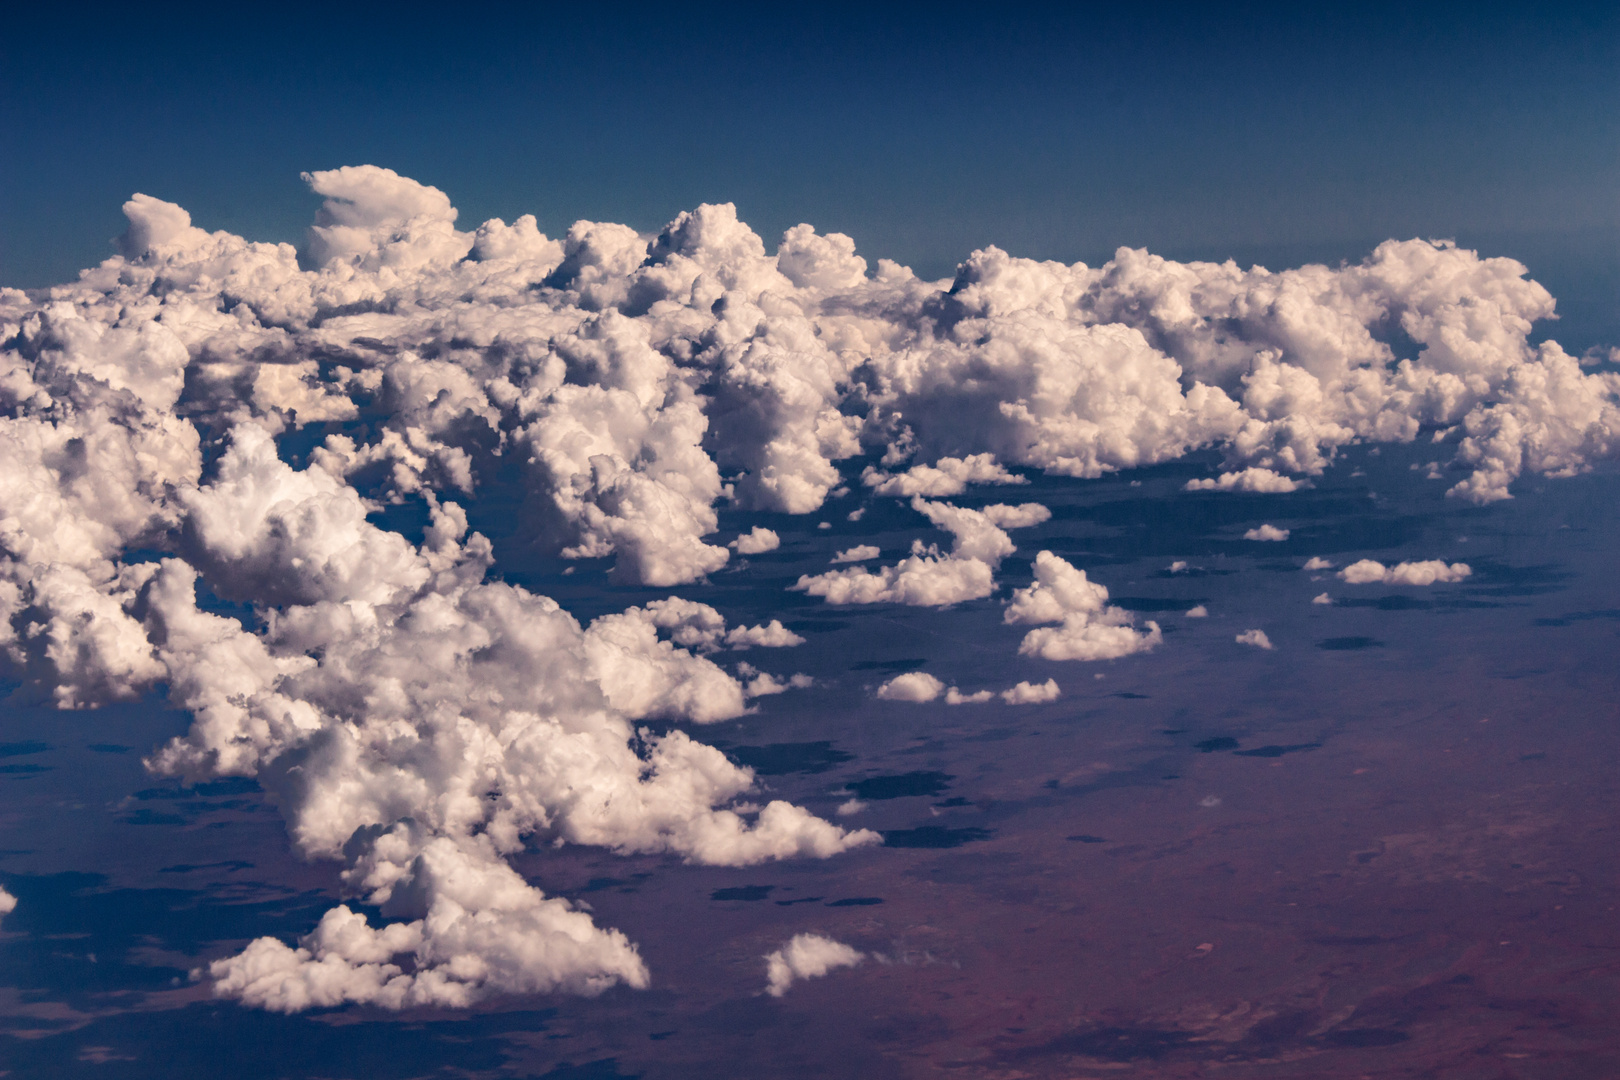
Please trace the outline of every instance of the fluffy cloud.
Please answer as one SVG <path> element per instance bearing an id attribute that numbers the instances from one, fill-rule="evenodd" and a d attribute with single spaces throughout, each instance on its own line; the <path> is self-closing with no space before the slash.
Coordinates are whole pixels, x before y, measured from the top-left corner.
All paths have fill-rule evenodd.
<path id="1" fill-rule="evenodd" d="M 1454 583 L 1472 575 L 1472 569 L 1465 563 L 1446 564 L 1443 560 L 1404 562 L 1388 567 L 1374 560 L 1364 559 L 1348 565 L 1336 575 L 1349 584 L 1383 583 L 1391 585 L 1426 586 L 1438 583 Z"/>
<path id="2" fill-rule="evenodd" d="M 1209 613 L 1205 605 L 1200 604 L 1195 606 L 1184 613 L 1184 616 L 1190 618 L 1207 618 Z"/>
<path id="3" fill-rule="evenodd" d="M 1268 541 L 1273 542 L 1286 541 L 1290 535 L 1290 530 L 1277 527 L 1268 523 L 1248 530 L 1244 534 L 1244 539 L 1252 541 Z"/>
<path id="4" fill-rule="evenodd" d="M 756 526 L 748 533 L 741 535 L 729 545 L 742 555 L 758 554 L 778 549 L 780 545 L 780 539 L 777 533 L 767 528 Z"/>
<path id="5" fill-rule="evenodd" d="M 17 905 L 17 901 L 15 897 L 3 888 L 0 888 L 0 919 L 14 911 Z"/>
<path id="6" fill-rule="evenodd" d="M 830 561 L 835 564 L 868 561 L 878 557 L 882 552 L 876 545 L 857 545 L 843 551 L 836 553 Z"/>
<path id="7" fill-rule="evenodd" d="M 898 564 L 873 571 L 858 567 L 801 577 L 792 588 L 839 605 L 885 603 L 943 607 L 988 596 L 995 590 L 994 574 L 1002 559 L 1016 550 L 1005 530 L 1033 526 L 1051 518 L 1049 510 L 1039 504 L 996 504 L 975 510 L 913 497 L 911 507 L 954 536 L 951 552 L 942 555 L 938 547 L 914 541 L 911 555 Z"/>
<path id="8" fill-rule="evenodd" d="M 307 174 L 323 203 L 302 251 L 195 228 L 184 209 L 144 194 L 130 199 L 120 255 L 39 301 L 11 290 L 0 303 L 7 355 L 45 377 L 5 376 L 8 397 L 52 394 L 80 375 L 77 408 L 131 394 L 156 412 L 185 394 L 185 411 L 213 434 L 247 418 L 271 428 L 370 416 L 367 428 L 330 435 L 315 457 L 328 472 L 381 485 L 390 497 L 428 490 L 472 494 L 510 461 L 525 465 L 543 542 L 572 557 L 613 557 L 621 579 L 660 586 L 698 580 L 725 565 L 727 548 L 708 542 L 718 502 L 804 515 L 840 485 L 837 463 L 870 448 L 888 451 L 864 481 L 886 495 L 951 497 L 972 483 L 1017 482 L 1008 465 L 1084 478 L 1215 447 L 1228 459 L 1219 477 L 1188 483 L 1189 490 L 1277 492 L 1297 489 L 1352 442 L 1410 441 L 1426 430 L 1458 430 L 1455 496 L 1482 503 L 1505 497 L 1521 472 L 1567 476 L 1616 451 L 1620 375 L 1584 369 L 1553 342 L 1529 346 L 1532 324 L 1553 314 L 1553 299 L 1511 259 L 1485 259 L 1447 243 L 1389 241 L 1356 265 L 1279 270 L 1171 261 L 1125 247 L 1098 268 L 1016 259 L 992 247 L 968 255 L 950 282 L 924 282 L 892 262 L 870 267 L 847 237 L 796 225 L 771 252 L 726 203 L 681 213 L 651 240 L 620 224 L 577 221 L 560 240 L 541 235 L 531 215 L 462 231 L 447 194 L 373 165 Z"/>
<path id="9" fill-rule="evenodd" d="M 1060 696 L 1061 691 L 1055 679 L 1048 679 L 1044 683 L 1034 684 L 1027 681 L 1021 681 L 1014 686 L 1000 693 L 1001 699 L 1008 704 L 1028 704 L 1043 703 L 1055 700 Z"/>
<path id="10" fill-rule="evenodd" d="M 1264 631 L 1259 629 L 1250 629 L 1237 634 L 1234 639 L 1236 643 L 1255 647 L 1264 650 L 1272 650 L 1274 646 Z"/>
<path id="11" fill-rule="evenodd" d="M 798 641 L 778 622 L 733 628 L 710 606 L 674 597 L 580 623 L 552 600 L 487 576 L 494 552 L 461 508 L 502 484 L 539 551 L 611 561 L 617 580 L 660 587 L 700 582 L 726 565 L 718 507 L 809 515 L 843 485 L 839 462 L 881 452 L 865 484 L 911 505 L 954 539 L 948 552 L 919 541 L 899 565 L 804 576 L 795 587 L 833 602 L 947 605 L 991 595 L 1014 529 L 1047 520 L 1039 504 L 973 509 L 936 501 L 973 483 L 1013 483 L 1015 468 L 1088 478 L 1214 449 L 1223 471 L 1190 489 L 1281 493 L 1325 471 L 1343 446 L 1457 432 L 1454 497 L 1482 504 L 1506 497 L 1520 475 L 1569 476 L 1620 450 L 1620 375 L 1583 368 L 1554 342 L 1528 343 L 1554 301 L 1517 263 L 1427 241 L 1389 241 L 1356 265 L 1281 270 L 1171 261 L 1127 248 L 1099 267 L 1018 260 L 992 247 L 967 255 L 951 281 L 925 281 L 892 262 L 866 263 L 850 238 L 796 225 L 771 251 L 728 204 L 698 206 L 650 238 L 627 226 L 582 220 L 552 239 L 528 216 L 463 229 L 446 193 L 371 165 L 308 174 L 323 202 L 302 250 L 199 229 L 183 208 L 140 193 L 129 200 L 117 254 L 70 283 L 31 294 L 0 288 L 0 647 L 11 673 L 63 708 L 136 697 L 160 685 L 192 727 L 149 759 L 152 769 L 193 779 L 254 774 L 275 797 L 301 854 L 339 861 L 346 893 L 380 909 L 381 924 L 341 906 L 295 944 L 262 939 L 210 969 L 221 992 L 278 1010 L 337 1003 L 460 1004 L 491 993 L 645 985 L 646 968 L 624 937 L 516 877 L 505 858 L 529 841 L 576 843 L 724 865 L 833 853 L 872 841 L 779 800 L 754 810 L 751 774 L 664 720 L 716 723 L 786 682 L 759 674 L 746 687 L 704 654 Z M 1159 627 L 1139 631 L 1080 570 L 1045 552 L 1005 619 L 1032 626 L 1020 649 L 1050 659 L 1103 659 L 1153 648 Z M 1459 579 L 1464 564 L 1360 562 L 1344 578 L 1410 584 Z M 372 523 L 383 504 L 409 504 L 428 516 L 420 543 Z M 254 612 L 246 623 L 198 608 L 198 579 Z M 312 423 L 328 425 L 302 468 L 283 461 L 283 442 Z M 744 556 L 776 535 L 758 527 L 735 542 Z"/>
<path id="12" fill-rule="evenodd" d="M 917 465 L 898 475 L 892 475 L 869 466 L 863 473 L 862 481 L 879 495 L 944 497 L 961 494 L 969 484 L 1027 484 L 1025 479 L 1010 473 L 997 462 L 993 454 L 981 453 L 962 458 L 943 457 L 931 465 Z"/>
<path id="13" fill-rule="evenodd" d="M 1314 571 L 1332 569 L 1336 564 L 1324 558 L 1312 556 L 1304 565 L 1303 569 L 1307 571 Z"/>
<path id="14" fill-rule="evenodd" d="M 1040 626 L 1028 632 L 1020 645 L 1020 653 L 1052 660 L 1074 660 L 1091 661 L 1113 659 L 1152 649 L 1163 641 L 1158 623 L 1147 621 L 1145 633 L 1134 630 L 1132 616 L 1124 610 L 1107 604 L 1108 589 L 1089 581 L 1085 573 L 1049 551 L 1041 551 L 1035 562 L 1035 581 L 1030 587 L 1016 591 L 1003 616 L 1008 624 L 1059 623 L 1056 627 Z"/>
<path id="15" fill-rule="evenodd" d="M 991 690 L 982 690 L 969 694 L 965 694 L 955 687 L 951 687 L 946 691 L 945 700 L 946 705 L 980 704 L 990 701 L 995 695 Z"/>
<path id="16" fill-rule="evenodd" d="M 1308 482 L 1298 480 L 1261 467 L 1251 467 L 1238 471 L 1223 472 L 1218 478 L 1194 479 L 1184 485 L 1185 491 L 1235 491 L 1253 493 L 1287 493 L 1309 486 Z"/>
<path id="17" fill-rule="evenodd" d="M 894 677 L 880 685 L 876 693 L 877 697 L 884 700 L 924 703 L 937 699 L 945 690 L 945 685 L 937 678 L 924 672 L 910 672 Z"/>
<path id="18" fill-rule="evenodd" d="M 1331 605 L 1333 601 L 1329 593 L 1323 592 L 1312 598 L 1312 605 Z"/>
<path id="19" fill-rule="evenodd" d="M 794 936 L 785 946 L 766 955 L 767 986 L 765 991 L 771 996 L 780 998 L 795 981 L 823 976 L 838 968 L 855 966 L 864 959 L 864 954 L 847 945 L 814 933 L 802 933 Z"/>

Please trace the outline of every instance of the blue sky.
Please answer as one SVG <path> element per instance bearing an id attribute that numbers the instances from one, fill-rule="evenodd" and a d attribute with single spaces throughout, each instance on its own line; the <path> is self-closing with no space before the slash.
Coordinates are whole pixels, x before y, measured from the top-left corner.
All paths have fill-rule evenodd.
<path id="1" fill-rule="evenodd" d="M 1323 12 L 1284 6 L 1032 9 L 1010 15 L 966 5 L 798 10 L 533 7 L 436 15 L 381 9 L 99 11 L 87 19 L 42 9 L 15 19 L 4 43 L 0 112 L 11 148 L 0 168 L 0 281 L 28 287 L 65 279 L 108 254 L 121 202 L 137 189 L 185 205 L 202 225 L 266 239 L 298 239 L 314 208 L 298 172 L 360 162 L 386 165 L 451 193 L 466 224 L 532 212 L 553 236 L 580 216 L 652 229 L 697 202 L 730 200 L 767 240 L 799 220 L 855 236 L 863 251 L 943 275 L 973 248 L 994 243 L 1019 255 L 1098 262 L 1124 243 L 1173 255 L 1283 264 L 1357 257 L 1385 237 L 1445 236 L 1528 261 L 1595 341 L 1602 307 L 1619 280 L 1620 21 L 1610 7 L 1360 7 Z"/>

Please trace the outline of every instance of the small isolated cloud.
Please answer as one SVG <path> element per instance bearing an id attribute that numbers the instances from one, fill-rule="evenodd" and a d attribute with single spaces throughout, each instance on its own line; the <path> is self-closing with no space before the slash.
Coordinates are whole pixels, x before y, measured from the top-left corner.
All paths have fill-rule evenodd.
<path id="1" fill-rule="evenodd" d="M 742 555 L 759 554 L 777 549 L 780 545 L 780 538 L 772 529 L 756 526 L 748 533 L 742 534 L 729 545 Z"/>
<path id="2" fill-rule="evenodd" d="M 882 684 L 877 691 L 876 696 L 884 700 L 924 703 L 936 700 L 945 690 L 944 684 L 933 676 L 924 672 L 910 672 L 895 677 Z"/>
<path id="3" fill-rule="evenodd" d="M 758 646 L 772 648 L 797 646 L 804 643 L 805 638 L 788 629 L 777 619 L 773 619 L 767 624 L 752 626 L 740 626 L 732 629 L 725 635 L 724 642 L 733 649 L 740 650 Z"/>
<path id="4" fill-rule="evenodd" d="M 781 997 L 795 981 L 824 976 L 834 969 L 855 966 L 864 959 L 864 954 L 850 946 L 813 933 L 796 934 L 785 946 L 766 955 L 767 981 L 766 993 L 774 997 Z"/>
<path id="5" fill-rule="evenodd" d="M 879 495 L 943 497 L 958 495 L 970 484 L 1024 484 L 1028 480 L 1008 472 L 991 453 L 979 453 L 960 458 L 942 457 L 933 465 L 918 465 L 894 476 L 870 466 L 863 473 L 862 481 Z"/>
<path id="6" fill-rule="evenodd" d="M 881 549 L 874 545 L 857 545 L 836 554 L 830 561 L 835 564 L 867 561 L 878 557 L 881 553 Z"/>
<path id="7" fill-rule="evenodd" d="M 1267 523 L 1258 527 L 1247 530 L 1244 535 L 1244 539 L 1252 541 L 1262 541 L 1271 542 L 1286 541 L 1290 535 L 1290 530 L 1277 527 Z"/>
<path id="8" fill-rule="evenodd" d="M 1265 632 L 1259 629 L 1250 629 L 1240 633 L 1235 636 L 1236 643 L 1255 647 L 1265 650 L 1272 650 L 1274 647 Z"/>
<path id="9" fill-rule="evenodd" d="M 1189 481 L 1183 488 L 1187 491 L 1209 491 L 1261 493 L 1288 493 L 1310 485 L 1262 467 L 1251 467 L 1241 471 L 1222 473 L 1218 479 L 1203 479 Z"/>
<path id="10" fill-rule="evenodd" d="M 1312 604 L 1319 605 L 1331 605 L 1333 601 L 1329 593 L 1324 591 L 1312 599 Z"/>
<path id="11" fill-rule="evenodd" d="M 1303 569 L 1306 571 L 1314 571 L 1331 569 L 1336 565 L 1332 561 L 1321 557 L 1311 557 L 1304 565 Z"/>
<path id="12" fill-rule="evenodd" d="M 945 699 L 947 705 L 977 704 L 987 702 L 994 696 L 993 692 L 988 690 L 979 691 L 972 694 L 964 694 L 953 686 L 947 691 Z"/>
<path id="13" fill-rule="evenodd" d="M 1167 569 L 1168 573 L 1177 574 L 1187 572 L 1189 568 L 1188 563 L 1184 560 L 1176 560 L 1171 563 Z"/>
<path id="14" fill-rule="evenodd" d="M 1050 678 L 1043 683 L 1033 684 L 1027 681 L 1021 681 L 1013 687 L 1001 692 L 1000 697 L 1006 704 L 1032 704 L 1049 702 L 1057 699 L 1062 691 L 1054 679 Z"/>
<path id="15" fill-rule="evenodd" d="M 782 693 L 789 689 L 800 689 L 807 688 L 813 684 L 813 680 L 810 676 L 800 673 L 792 676 L 784 682 L 767 673 L 760 672 L 745 686 L 745 694 L 749 697 L 769 696 Z"/>
<path id="16" fill-rule="evenodd" d="M 1200 604 L 1193 607 L 1185 612 L 1185 617 L 1192 618 L 1204 618 L 1208 617 L 1208 611 L 1205 605 Z"/>
<path id="17" fill-rule="evenodd" d="M 865 516 L 866 508 L 862 507 L 847 513 L 847 520 L 851 522 L 858 522 Z"/>
<path id="18" fill-rule="evenodd" d="M 839 805 L 836 810 L 837 816 L 850 816 L 862 811 L 867 808 L 867 803 L 857 798 L 851 798 Z"/>
<path id="19" fill-rule="evenodd" d="M 3 888 L 0 888 L 0 919 L 14 910 L 17 905 L 17 901 L 15 897 Z"/>
<path id="20" fill-rule="evenodd" d="M 1391 567 L 1370 559 L 1364 559 L 1348 566 L 1337 575 L 1349 584 L 1380 583 L 1390 585 L 1426 586 L 1438 583 L 1454 583 L 1469 577 L 1473 571 L 1467 564 L 1459 562 L 1448 565 L 1442 560 L 1403 562 Z"/>

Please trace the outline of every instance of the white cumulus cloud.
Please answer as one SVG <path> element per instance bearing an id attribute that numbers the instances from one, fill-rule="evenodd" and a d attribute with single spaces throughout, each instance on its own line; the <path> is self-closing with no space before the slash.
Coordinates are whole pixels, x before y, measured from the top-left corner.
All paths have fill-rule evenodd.
<path id="1" fill-rule="evenodd" d="M 1237 634 L 1234 639 L 1236 643 L 1255 647 L 1264 650 L 1272 650 L 1274 647 L 1267 634 L 1262 629 L 1250 629 Z"/>
<path id="2" fill-rule="evenodd" d="M 1438 583 L 1454 583 L 1471 576 L 1472 570 L 1467 564 L 1459 562 L 1447 565 L 1443 560 L 1403 562 L 1390 567 L 1371 559 L 1363 559 L 1347 566 L 1336 575 L 1349 584 L 1383 583 L 1391 585 L 1426 586 Z"/>
<path id="3" fill-rule="evenodd" d="M 909 672 L 894 677 L 881 684 L 876 693 L 877 698 L 885 700 L 925 703 L 937 699 L 945 690 L 945 684 L 936 677 L 924 672 Z"/>
<path id="4" fill-rule="evenodd" d="M 787 944 L 765 956 L 767 979 L 766 992 L 773 997 L 781 997 L 795 981 L 824 976 L 835 969 L 855 966 L 864 959 L 864 954 L 852 947 L 823 936 L 811 933 L 802 933 L 794 936 Z"/>
<path id="5" fill-rule="evenodd" d="M 739 535 L 730 545 L 741 555 L 759 554 L 777 549 L 780 545 L 780 539 L 777 533 L 767 528 L 756 526 L 748 533 Z"/>
<path id="6" fill-rule="evenodd" d="M 1113 659 L 1155 648 L 1163 639 L 1158 623 L 1146 621 L 1146 632 L 1135 630 L 1131 614 L 1107 603 L 1108 589 L 1089 581 L 1085 573 L 1049 551 L 1041 551 L 1035 561 L 1035 581 L 1030 587 L 1016 591 L 1003 616 L 1008 624 L 1059 623 L 1056 627 L 1040 626 L 1028 632 L 1020 645 L 1020 653 L 1052 660 L 1074 660 L 1091 661 Z"/>
<path id="7" fill-rule="evenodd" d="M 1021 681 L 1014 686 L 1000 693 L 1001 699 L 1008 704 L 1030 704 L 1043 703 L 1055 700 L 1060 696 L 1061 691 L 1055 679 L 1050 678 L 1043 683 L 1033 684 L 1027 681 Z"/>
<path id="8" fill-rule="evenodd" d="M 1287 529 L 1283 529 L 1267 523 L 1248 530 L 1244 533 L 1244 539 L 1252 541 L 1286 541 L 1292 532 Z"/>
<path id="9" fill-rule="evenodd" d="M 994 574 L 1004 557 L 1017 550 L 1004 530 L 1034 526 L 1050 518 L 1050 510 L 1039 504 L 994 504 L 977 511 L 942 502 L 930 502 L 914 496 L 912 508 L 955 537 L 950 552 L 942 554 L 937 546 L 914 541 L 911 555 L 898 564 L 873 571 L 860 567 L 803 576 L 791 587 L 838 605 L 884 603 L 942 607 L 988 596 L 995 590 Z"/>

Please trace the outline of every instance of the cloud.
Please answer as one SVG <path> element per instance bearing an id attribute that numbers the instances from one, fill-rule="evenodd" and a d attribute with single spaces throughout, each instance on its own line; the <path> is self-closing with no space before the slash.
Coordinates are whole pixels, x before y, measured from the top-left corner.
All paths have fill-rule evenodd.
<path id="1" fill-rule="evenodd" d="M 1021 681 L 1013 687 L 1001 692 L 1000 697 L 1006 704 L 1030 704 L 1043 703 L 1055 700 L 1060 696 L 1060 689 L 1055 680 L 1050 678 L 1043 683 L 1033 684 L 1027 681 Z"/>
<path id="2" fill-rule="evenodd" d="M 898 564 L 873 571 L 860 567 L 800 577 L 792 589 L 818 596 L 835 605 L 886 603 L 943 607 L 988 596 L 995 590 L 994 574 L 1002 559 L 1016 550 L 1004 529 L 1029 527 L 1050 519 L 1050 510 L 1039 504 L 993 504 L 978 511 L 914 497 L 911 508 L 929 518 L 935 526 L 954 535 L 951 552 L 942 555 L 937 546 L 914 541 L 911 556 Z"/>
<path id="3" fill-rule="evenodd" d="M 1315 605 L 1331 605 L 1333 601 L 1329 593 L 1323 592 L 1314 597 L 1311 602 Z"/>
<path id="4" fill-rule="evenodd" d="M 969 484 L 1023 484 L 1029 481 L 1009 472 L 996 461 L 994 454 L 980 453 L 961 458 L 942 457 L 932 465 L 917 465 L 898 475 L 891 475 L 870 466 L 862 473 L 862 482 L 880 495 L 944 497 L 961 494 Z"/>
<path id="5" fill-rule="evenodd" d="M 1021 479 L 1013 469 L 1088 478 L 1213 451 L 1223 471 L 1191 489 L 1281 493 L 1331 469 L 1341 448 L 1456 430 L 1453 496 L 1479 505 L 1508 497 L 1521 475 L 1570 476 L 1620 452 L 1620 378 L 1530 337 L 1555 304 L 1520 264 L 1429 241 L 1388 241 L 1356 264 L 1278 270 L 1170 260 L 1124 247 L 1098 267 L 1018 259 L 992 247 L 968 254 L 948 283 L 860 257 L 851 238 L 796 225 L 771 251 L 727 203 L 697 206 L 649 237 L 626 225 L 580 220 L 552 239 L 528 216 L 463 229 L 447 193 L 366 164 L 307 174 L 322 203 L 302 249 L 197 228 L 184 208 L 144 194 L 130 198 L 116 256 L 49 291 L 0 290 L 0 645 L 11 676 L 65 709 L 161 693 L 192 716 L 189 730 L 148 758 L 151 769 L 186 779 L 255 775 L 273 795 L 300 855 L 338 863 L 346 904 L 293 944 L 264 938 L 209 967 L 220 993 L 278 1010 L 340 1003 L 461 1004 L 494 994 L 646 985 L 647 967 L 624 936 L 522 880 L 505 860 L 526 845 L 564 842 L 724 866 L 831 854 L 874 841 L 779 800 L 755 809 L 753 775 L 679 728 L 735 718 L 779 679 L 742 684 L 705 654 L 798 641 L 779 621 L 733 628 L 710 606 L 674 596 L 580 622 L 553 600 L 491 576 L 495 548 L 469 527 L 468 505 L 510 493 L 521 536 L 542 556 L 609 560 L 615 581 L 662 588 L 704 582 L 732 553 L 716 539 L 720 508 L 807 516 L 844 485 L 839 462 L 880 453 L 869 487 L 901 496 L 952 539 L 949 552 L 919 541 L 899 564 L 804 576 L 795 587 L 834 603 L 952 604 L 992 596 L 1012 531 L 1050 518 L 1042 505 L 962 507 L 922 496 Z M 1046 551 L 1003 617 L 1030 626 L 1020 652 L 1050 659 L 1110 659 L 1159 645 L 1077 568 Z M 1395 585 L 1459 580 L 1465 565 L 1360 562 L 1342 572 Z M 389 504 L 427 516 L 419 542 L 374 524 Z M 246 623 L 198 607 L 199 584 L 254 611 Z M 314 423 L 335 424 L 297 469 L 281 453 Z"/>
<path id="6" fill-rule="evenodd" d="M 751 555 L 776 550 L 780 545 L 780 539 L 777 533 L 764 527 L 756 526 L 748 533 L 741 535 L 730 544 L 740 555 Z"/>
<path id="7" fill-rule="evenodd" d="M 1333 562 L 1324 558 L 1312 556 L 1302 567 L 1306 571 L 1313 571 L 1331 569 L 1336 565 Z"/>
<path id="8" fill-rule="evenodd" d="M 911 672 L 896 676 L 880 685 L 876 693 L 877 698 L 884 700 L 924 703 L 937 699 L 945 690 L 945 684 L 935 677 L 924 672 Z"/>
<path id="9" fill-rule="evenodd" d="M 1156 622 L 1146 621 L 1147 632 L 1138 632 L 1132 627 L 1133 617 L 1124 610 L 1107 604 L 1108 589 L 1088 580 L 1085 573 L 1049 551 L 1041 551 L 1035 561 L 1035 581 L 1030 587 L 1016 591 L 1004 614 L 1005 623 L 1060 623 L 1055 627 L 1039 627 L 1027 633 L 1020 646 L 1020 654 L 1040 656 L 1050 660 L 1105 660 L 1150 650 L 1162 642 L 1162 633 Z"/>
<path id="10" fill-rule="evenodd" d="M 1199 604 L 1189 609 L 1184 613 L 1184 617 L 1193 618 L 1204 618 L 1208 617 L 1209 613 L 1205 605 Z"/>
<path id="11" fill-rule="evenodd" d="M 857 545 L 837 553 L 830 561 L 835 564 L 866 561 L 879 557 L 881 549 L 874 545 Z"/>
<path id="12" fill-rule="evenodd" d="M 1348 565 L 1336 575 L 1349 584 L 1381 583 L 1391 585 L 1426 586 L 1438 583 L 1455 583 L 1470 576 L 1472 571 L 1468 564 L 1458 562 L 1448 565 L 1442 560 L 1403 562 L 1390 567 L 1369 558 Z"/>
<path id="13" fill-rule="evenodd" d="M 1244 539 L 1252 541 L 1286 541 L 1290 535 L 1290 530 L 1277 527 L 1268 523 L 1248 530 L 1244 534 Z"/>
<path id="14" fill-rule="evenodd" d="M 1265 650 L 1272 650 L 1274 646 L 1264 631 L 1259 629 L 1250 629 L 1237 634 L 1234 639 L 1236 643 L 1255 647 Z"/>
<path id="15" fill-rule="evenodd" d="M 773 997 L 781 997 L 795 981 L 824 976 L 834 969 L 858 965 L 864 958 L 864 954 L 847 945 L 814 933 L 802 933 L 794 936 L 785 946 L 766 955 L 767 983 L 766 992 Z"/>
<path id="16" fill-rule="evenodd" d="M 1310 486 L 1308 482 L 1295 479 L 1262 467 L 1251 467 L 1235 472 L 1224 472 L 1217 478 L 1194 479 L 1183 485 L 1186 492 L 1209 491 L 1261 493 L 1289 493 Z"/>
<path id="17" fill-rule="evenodd" d="M 724 638 L 725 643 L 733 649 L 741 650 L 756 646 L 776 648 L 797 646 L 804 643 L 805 638 L 788 629 L 777 619 L 773 619 L 767 624 L 750 627 L 742 626 L 736 627 L 727 632 Z"/>
<path id="18" fill-rule="evenodd" d="M 0 888 L 0 919 L 14 911 L 17 905 L 17 901 L 15 897 L 3 888 Z"/>
<path id="19" fill-rule="evenodd" d="M 946 691 L 945 701 L 947 705 L 978 704 L 988 702 L 995 696 L 991 690 L 983 690 L 969 694 L 964 694 L 957 688 L 953 686 Z"/>

